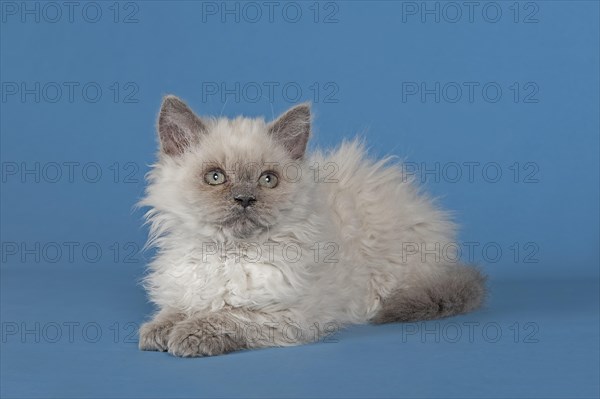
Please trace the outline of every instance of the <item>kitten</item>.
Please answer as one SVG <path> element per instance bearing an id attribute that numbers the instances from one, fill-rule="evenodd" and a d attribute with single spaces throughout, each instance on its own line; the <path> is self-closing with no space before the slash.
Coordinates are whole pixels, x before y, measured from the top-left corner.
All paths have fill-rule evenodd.
<path id="1" fill-rule="evenodd" d="M 297 105 L 269 124 L 259 118 L 200 118 L 175 96 L 165 97 L 158 119 L 159 158 L 149 174 L 147 192 L 141 204 L 150 208 L 146 215 L 150 226 L 150 244 L 159 250 L 144 281 L 151 299 L 160 311 L 140 328 L 140 349 L 166 351 L 177 356 L 210 356 L 250 348 L 293 345 L 323 339 L 347 324 L 425 320 L 468 312 L 479 307 L 485 297 L 484 276 L 474 268 L 456 263 L 454 226 L 446 213 L 440 210 L 405 177 L 400 168 L 387 160 L 371 161 L 358 141 L 346 142 L 330 153 L 304 154 L 311 131 L 310 105 Z"/>

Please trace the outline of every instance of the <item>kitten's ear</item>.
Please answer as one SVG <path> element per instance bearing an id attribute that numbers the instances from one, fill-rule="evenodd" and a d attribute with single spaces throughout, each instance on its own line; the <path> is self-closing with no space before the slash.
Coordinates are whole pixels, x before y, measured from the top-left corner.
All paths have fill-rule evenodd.
<path id="1" fill-rule="evenodd" d="M 293 159 L 299 159 L 303 157 L 305 152 L 307 143 L 311 132 L 311 108 L 309 103 L 302 103 L 290 109 L 269 125 L 269 133 L 281 144 L 288 150 Z"/>
<path id="2" fill-rule="evenodd" d="M 206 132 L 206 127 L 202 120 L 182 101 L 175 96 L 169 95 L 163 99 L 159 115 L 158 126 L 161 152 L 171 156 L 176 156 L 182 154 L 189 146 L 198 142 L 201 135 Z"/>

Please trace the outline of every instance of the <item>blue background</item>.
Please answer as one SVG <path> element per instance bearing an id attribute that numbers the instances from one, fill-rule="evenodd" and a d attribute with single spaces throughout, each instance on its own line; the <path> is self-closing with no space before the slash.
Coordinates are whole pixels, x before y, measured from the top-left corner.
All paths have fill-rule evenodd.
<path id="1" fill-rule="evenodd" d="M 242 3 L 159 1 L 77 3 L 71 20 L 64 5 L 60 15 L 44 2 L 1 2 L 1 142 L 2 174 L 1 211 L 1 311 L 2 333 L 0 392 L 2 397 L 524 397 L 599 397 L 599 4 L 595 1 L 479 2 L 470 21 L 467 8 L 459 3 L 358 1 L 278 3 L 271 21 L 265 5 L 260 16 Z M 151 252 L 140 252 L 146 237 L 139 212 L 132 209 L 144 190 L 143 178 L 157 151 L 154 126 L 161 97 L 170 92 L 182 97 L 200 114 L 233 116 L 239 114 L 272 117 L 298 101 L 312 100 L 315 114 L 313 146 L 331 147 L 344 138 L 365 135 L 374 156 L 394 154 L 430 173 L 415 173 L 462 225 L 460 240 L 475 249 L 462 258 L 481 265 L 490 276 L 491 297 L 484 310 L 452 319 L 407 325 L 355 326 L 334 336 L 337 342 L 236 353 L 221 357 L 181 360 L 162 353 L 138 352 L 135 328 L 153 311 L 138 283 Z M 438 81 L 439 94 L 408 94 L 410 87 L 433 89 Z M 439 10 L 439 20 L 419 7 Z M 471 100 L 465 82 L 476 86 Z M 239 12 L 221 16 L 224 6 Z M 475 165 L 472 179 L 464 163 Z M 66 87 L 75 86 L 72 99 Z"/>

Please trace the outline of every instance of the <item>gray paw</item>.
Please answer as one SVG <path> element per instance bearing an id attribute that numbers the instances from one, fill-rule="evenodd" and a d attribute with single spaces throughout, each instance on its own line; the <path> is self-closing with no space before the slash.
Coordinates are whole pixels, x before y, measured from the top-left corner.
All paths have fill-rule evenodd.
<path id="1" fill-rule="evenodd" d="M 166 351 L 167 347 L 168 337 L 175 323 L 171 320 L 160 320 L 158 321 L 154 320 L 141 325 L 139 332 L 139 349 L 147 351 Z"/>
<path id="2" fill-rule="evenodd" d="M 191 319 L 180 322 L 175 325 L 171 331 L 168 341 L 168 352 L 175 356 L 186 357 L 214 356 L 246 348 L 246 345 L 236 335 L 231 329 L 227 329 L 224 322 L 215 316 L 203 319 Z"/>

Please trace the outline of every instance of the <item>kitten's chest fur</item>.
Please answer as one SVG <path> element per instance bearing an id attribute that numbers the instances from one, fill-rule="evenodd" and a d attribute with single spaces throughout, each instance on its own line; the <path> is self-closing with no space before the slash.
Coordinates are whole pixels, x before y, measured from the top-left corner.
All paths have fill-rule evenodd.
<path id="1" fill-rule="evenodd" d="M 154 270 L 147 282 L 154 302 L 189 312 L 215 311 L 227 306 L 274 311 L 287 308 L 297 301 L 298 297 L 325 272 L 319 259 L 322 249 L 318 242 L 302 243 L 295 240 L 271 241 L 273 240 L 260 240 L 231 244 L 208 242 L 160 254 L 154 263 Z"/>

